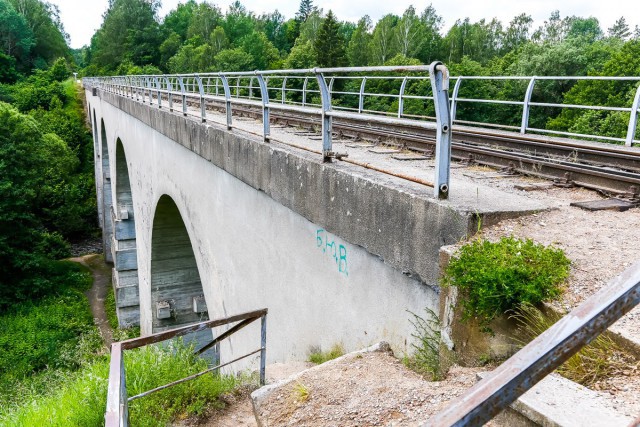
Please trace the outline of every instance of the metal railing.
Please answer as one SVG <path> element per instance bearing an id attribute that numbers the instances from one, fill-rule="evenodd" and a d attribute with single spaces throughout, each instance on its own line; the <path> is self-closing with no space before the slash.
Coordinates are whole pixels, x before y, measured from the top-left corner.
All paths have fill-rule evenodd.
<path id="1" fill-rule="evenodd" d="M 259 372 L 261 385 L 265 385 L 266 341 L 266 324 L 267 308 L 225 318 L 207 321 L 147 336 L 114 343 L 111 347 L 111 354 L 105 423 L 105 427 L 127 427 L 129 423 L 128 403 L 137 399 L 178 384 L 191 380 L 258 353 L 260 353 L 260 365 Z M 236 322 L 236 324 L 196 351 L 196 354 L 201 354 L 258 319 L 261 319 L 261 327 L 260 348 L 227 362 L 211 367 L 204 371 L 142 393 L 128 398 L 125 378 L 124 351 L 141 347 Z"/>
<path id="2" fill-rule="evenodd" d="M 603 105 L 574 104 L 543 102 L 535 102 L 531 100 L 537 82 L 543 81 L 566 82 L 578 81 L 631 82 L 640 82 L 640 77 L 577 76 L 460 76 L 451 78 L 456 81 L 451 98 L 451 114 L 453 123 L 468 124 L 491 126 L 485 122 L 479 122 L 455 120 L 459 103 L 480 103 L 496 105 L 510 105 L 522 107 L 521 123 L 519 127 L 502 124 L 492 125 L 496 127 L 519 131 L 522 135 L 531 132 L 566 136 L 590 139 L 598 139 L 619 142 L 624 142 L 627 147 L 638 141 L 634 139 L 636 134 L 638 113 L 640 105 L 640 85 L 636 88 L 633 103 L 628 107 L 618 107 Z M 630 114 L 625 138 L 593 134 L 578 133 L 538 128 L 529 126 L 530 117 L 532 108 L 542 108 L 549 107 L 573 110 L 590 110 L 610 112 L 626 112 Z M 527 83 L 526 90 L 523 99 L 508 99 L 504 100 L 459 97 L 460 90 L 463 81 L 482 81 L 521 81 Z"/>
<path id="3" fill-rule="evenodd" d="M 146 76 L 124 76 L 85 78 L 84 82 L 92 86 L 161 108 L 166 100 L 169 111 L 174 111 L 175 103 L 180 103 L 182 115 L 190 115 L 189 104 L 199 105 L 197 115 L 204 123 L 207 119 L 207 102 L 214 101 L 224 104 L 227 128 L 232 129 L 232 105 L 258 106 L 262 110 L 263 126 L 262 134 L 265 141 L 270 139 L 270 111 L 275 110 L 315 114 L 320 117 L 323 149 L 322 153 L 324 162 L 347 155 L 333 152 L 332 122 L 335 117 L 363 122 L 396 125 L 410 124 L 415 127 L 436 131 L 436 158 L 434 190 L 434 197 L 448 199 L 449 188 L 451 145 L 451 120 L 449 100 L 449 77 L 447 68 L 441 62 L 435 62 L 428 66 L 395 66 L 305 69 L 301 70 L 275 70 L 265 71 Z M 400 94 L 389 94 L 365 91 L 366 82 L 371 80 L 402 81 Z M 408 99 L 417 99 L 429 103 L 434 115 L 414 115 L 413 119 L 402 113 L 404 102 Z M 391 117 L 386 113 L 365 107 L 365 101 L 380 98 L 398 99 L 398 112 Z M 404 93 L 409 81 L 421 82 L 415 88 L 425 93 L 414 95 Z M 358 108 L 339 102 L 351 95 L 357 96 Z M 358 80 L 360 89 L 358 93 L 340 89 L 348 86 Z M 362 76 L 366 73 L 379 73 L 385 76 Z M 413 74 L 400 77 L 396 73 Z"/>
<path id="4" fill-rule="evenodd" d="M 640 263 L 636 263 L 598 292 L 590 297 L 510 358 L 473 387 L 449 404 L 445 409 L 428 420 L 423 426 L 481 426 L 492 418 L 595 338 L 634 307 L 640 303 Z"/>

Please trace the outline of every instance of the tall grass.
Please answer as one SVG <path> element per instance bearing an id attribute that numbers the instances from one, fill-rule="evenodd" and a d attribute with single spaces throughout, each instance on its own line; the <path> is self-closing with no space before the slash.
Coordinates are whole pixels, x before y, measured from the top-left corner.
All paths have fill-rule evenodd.
<path id="1" fill-rule="evenodd" d="M 84 427 L 103 426 L 106 403 L 109 363 L 108 357 L 104 357 L 99 361 L 88 364 L 76 373 L 70 373 L 67 378 L 57 383 L 50 393 L 43 396 L 24 395 L 24 404 L 13 408 L 0 416 L 0 425 L 8 427 L 36 427 L 45 426 Z M 132 402 L 129 407 L 131 424 L 135 426 L 163 426 L 179 418 L 200 414 L 206 409 L 212 406 L 221 406 L 220 395 L 232 391 L 242 380 L 232 376 L 223 376 L 215 374 L 206 374 L 199 378 L 155 393 Z M 193 355 L 193 349 L 184 345 L 180 342 L 175 342 L 166 347 L 151 346 L 125 352 L 126 381 L 129 396 L 160 386 L 206 369 L 208 362 Z"/>

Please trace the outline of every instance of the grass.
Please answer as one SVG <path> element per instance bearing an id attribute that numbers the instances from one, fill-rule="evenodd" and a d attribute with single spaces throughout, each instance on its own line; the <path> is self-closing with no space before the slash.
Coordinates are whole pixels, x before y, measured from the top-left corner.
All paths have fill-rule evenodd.
<path id="1" fill-rule="evenodd" d="M 109 364 L 109 358 L 105 357 L 98 361 L 87 364 L 77 372 L 69 374 L 57 383 L 50 393 L 43 396 L 25 396 L 25 403 L 6 412 L 0 418 L 0 424 L 7 427 L 65 426 L 92 427 L 103 426 L 107 387 Z M 129 405 L 131 425 L 144 427 L 165 425 L 179 418 L 201 414 L 206 408 L 222 405 L 219 399 L 220 395 L 231 391 L 239 385 L 240 380 L 232 376 L 220 376 L 213 374 L 207 374 L 197 379 L 175 386 L 134 401 Z M 131 396 L 203 370 L 207 367 L 207 362 L 193 355 L 192 349 L 176 341 L 170 348 L 151 346 L 125 353 L 125 362 L 128 392 Z"/>
<path id="2" fill-rule="evenodd" d="M 630 365 L 638 364 L 638 360 L 627 352 L 606 334 L 601 334 L 593 341 L 584 347 L 557 369 L 558 373 L 566 378 L 586 386 L 590 386 L 599 381 L 628 370 Z M 513 317 L 518 323 L 518 334 L 523 346 L 538 336 L 558 321 L 562 316 L 557 313 L 544 313 L 536 307 L 529 305 L 523 305 Z"/>
<path id="3" fill-rule="evenodd" d="M 292 389 L 292 393 L 291 397 L 293 401 L 297 404 L 302 403 L 308 400 L 310 396 L 310 391 L 308 387 L 300 381 L 296 381 L 296 382 Z"/>
<path id="4" fill-rule="evenodd" d="M 441 326 L 436 313 L 426 307 L 426 317 L 423 318 L 415 313 L 409 312 L 413 319 L 409 320 L 415 329 L 411 336 L 416 340 L 411 345 L 413 351 L 411 355 L 405 355 L 403 362 L 407 367 L 424 376 L 431 381 L 438 381 L 444 378 L 446 373 L 441 364 L 440 353 L 440 340 L 441 336 L 440 332 Z"/>
<path id="5" fill-rule="evenodd" d="M 523 303 L 534 305 L 544 301 L 556 298 L 562 293 L 561 286 L 568 276 L 570 262 L 561 249 L 536 244 L 530 239 L 522 240 L 511 237 L 505 237 L 496 243 L 485 240 L 477 240 L 461 247 L 458 256 L 452 258 L 445 272 L 442 282 L 443 286 L 457 286 L 462 292 L 461 302 L 463 311 L 463 319 L 477 318 L 484 330 L 495 317 L 516 309 Z"/>
<path id="6" fill-rule="evenodd" d="M 320 348 L 312 348 L 309 355 L 308 361 L 317 364 L 321 364 L 339 357 L 345 354 L 344 347 L 340 344 L 335 344 L 330 350 L 326 352 L 322 352 Z"/>

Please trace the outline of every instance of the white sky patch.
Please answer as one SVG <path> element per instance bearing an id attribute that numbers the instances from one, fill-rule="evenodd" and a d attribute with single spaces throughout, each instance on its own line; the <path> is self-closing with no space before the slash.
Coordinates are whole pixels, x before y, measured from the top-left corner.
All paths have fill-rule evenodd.
<path id="1" fill-rule="evenodd" d="M 506 27 L 513 17 L 524 12 L 532 16 L 534 20 L 533 30 L 542 24 L 555 9 L 559 10 L 562 17 L 575 15 L 586 18 L 592 16 L 598 19 L 604 32 L 620 17 L 624 16 L 631 29 L 640 24 L 640 8 L 636 0 L 565 0 L 561 2 L 554 0 L 493 0 L 489 1 L 457 0 L 414 1 L 408 0 L 337 0 L 317 1 L 313 3 L 327 12 L 330 8 L 340 20 L 347 20 L 355 22 L 367 13 L 374 23 L 383 16 L 389 13 L 400 15 L 410 4 L 420 13 L 431 3 L 444 21 L 444 31 L 448 30 L 457 19 L 470 18 L 471 22 L 476 22 L 483 18 L 489 21 L 496 16 Z M 92 36 L 102 23 L 102 16 L 107 7 L 108 0 L 48 0 L 60 8 L 61 18 L 66 30 L 71 35 L 71 47 L 78 48 L 89 44 Z M 249 10 L 257 14 L 268 13 L 277 9 L 287 18 L 292 18 L 298 9 L 299 0 L 245 0 L 240 2 Z M 177 0 L 163 0 L 160 16 L 165 15 L 183 1 Z M 213 1 L 225 12 L 233 0 Z"/>

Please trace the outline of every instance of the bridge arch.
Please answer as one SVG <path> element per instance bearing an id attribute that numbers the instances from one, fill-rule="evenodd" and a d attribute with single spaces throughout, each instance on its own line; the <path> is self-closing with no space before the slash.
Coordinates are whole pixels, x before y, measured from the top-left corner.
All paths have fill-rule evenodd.
<path id="1" fill-rule="evenodd" d="M 191 241 L 180 210 L 172 198 L 166 194 L 160 197 L 156 206 L 153 222 L 151 238 L 151 266 L 150 270 L 152 325 L 153 332 L 201 321 L 209 319 L 201 278 Z"/>
<path id="2" fill-rule="evenodd" d="M 140 317 L 139 281 L 134 207 L 129 165 L 122 140 L 117 137 L 115 152 L 115 202 L 112 214 L 113 228 L 113 284 L 116 298 L 116 309 L 120 325 L 123 326 L 140 325 Z"/>
<path id="3" fill-rule="evenodd" d="M 104 120 L 102 117 L 101 122 L 100 142 L 102 185 L 102 207 L 103 229 L 103 244 L 105 260 L 110 263 L 113 263 L 112 246 L 113 225 L 112 216 L 112 195 L 109 152 L 109 147 Z"/>

